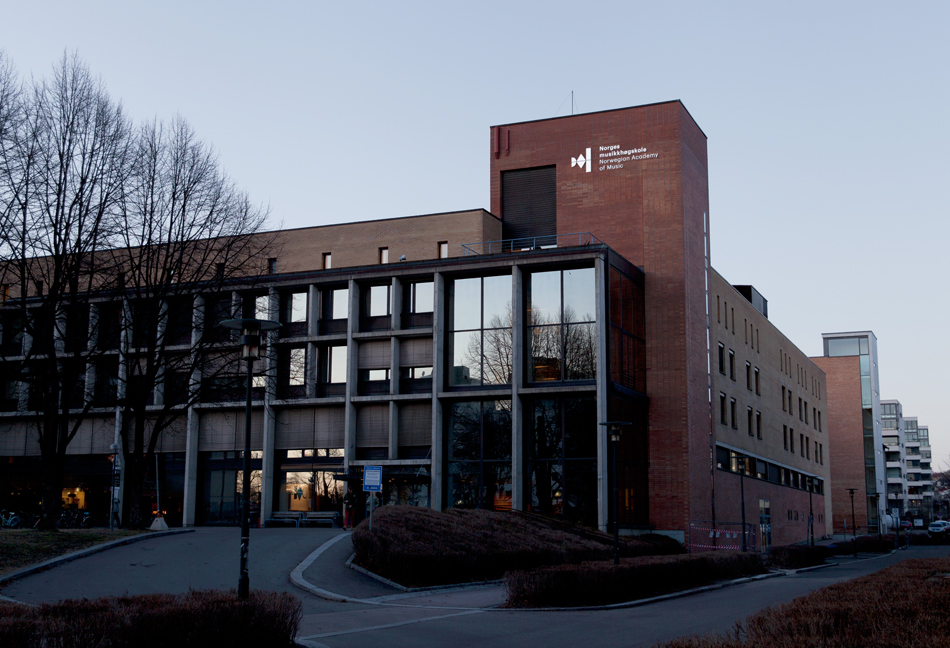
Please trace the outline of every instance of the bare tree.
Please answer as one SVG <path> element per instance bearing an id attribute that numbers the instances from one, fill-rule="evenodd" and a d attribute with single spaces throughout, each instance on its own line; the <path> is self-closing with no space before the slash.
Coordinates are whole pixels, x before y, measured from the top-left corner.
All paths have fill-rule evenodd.
<path id="1" fill-rule="evenodd" d="M 192 308 L 196 295 L 219 293 L 224 285 L 238 278 L 251 285 L 264 268 L 261 260 L 275 253 L 266 251 L 273 243 L 273 236 L 260 233 L 268 212 L 252 203 L 220 169 L 213 149 L 201 142 L 182 117 L 168 123 L 152 122 L 139 130 L 131 172 L 119 205 L 119 244 L 113 252 L 113 264 L 123 270 L 123 342 L 121 346 L 123 424 L 121 430 L 125 472 L 124 522 L 131 526 L 142 526 L 148 522 L 142 495 L 147 467 L 154 465 L 154 455 L 159 439 L 190 406 L 207 395 L 193 376 L 200 367 L 206 386 L 214 377 L 238 374 L 238 354 L 224 350 L 208 357 L 222 339 L 210 330 L 216 323 L 213 315 L 197 322 L 204 335 L 192 335 L 194 316 Z M 225 310 L 230 311 L 230 293 L 224 294 Z"/>
<path id="2" fill-rule="evenodd" d="M 88 359 L 82 344 L 69 342 L 87 336 L 89 323 L 75 316 L 83 310 L 90 294 L 109 289 L 110 273 L 97 253 L 110 244 L 115 233 L 112 216 L 129 172 L 130 125 L 122 110 L 76 56 L 64 55 L 48 80 L 35 80 L 14 92 L 9 63 L 0 65 L 0 121 L 2 161 L 0 167 L 0 280 L 9 299 L 3 306 L 5 376 L 13 376 L 14 389 L 31 412 L 30 425 L 38 440 L 42 465 L 44 525 L 52 525 L 60 508 L 66 450 L 92 405 L 85 397 L 85 365 Z"/>

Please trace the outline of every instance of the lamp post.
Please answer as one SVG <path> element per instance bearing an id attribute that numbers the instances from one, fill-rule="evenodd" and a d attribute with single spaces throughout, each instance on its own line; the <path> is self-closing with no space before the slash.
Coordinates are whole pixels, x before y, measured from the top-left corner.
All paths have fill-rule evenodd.
<path id="1" fill-rule="evenodd" d="M 247 361 L 245 424 L 244 438 L 241 529 L 240 570 L 238 586 L 238 599 L 247 599 L 249 595 L 248 556 L 250 520 L 250 440 L 253 369 L 254 362 L 259 356 L 261 340 L 261 332 L 276 330 L 280 326 L 279 322 L 254 319 L 232 319 L 221 322 L 221 327 L 241 331 L 242 357 Z"/>
<path id="2" fill-rule="evenodd" d="M 744 477 L 746 469 L 746 464 L 747 458 L 743 456 L 737 458 L 737 467 L 739 468 L 740 478 L 740 496 L 741 518 L 741 552 L 747 552 L 746 527 L 746 517 L 744 495 Z"/>
<path id="3" fill-rule="evenodd" d="M 854 502 L 854 495 L 857 489 L 853 488 L 848 488 L 849 493 L 851 500 L 852 518 L 852 522 L 854 542 L 854 556 L 856 559 L 858 554 L 857 549 L 857 543 L 856 532 L 857 528 L 855 515 Z"/>
<path id="4" fill-rule="evenodd" d="M 613 507 L 612 516 L 614 524 L 614 555 L 613 557 L 614 565 L 619 565 L 619 477 L 617 469 L 617 457 L 619 453 L 618 445 L 620 440 L 621 428 L 630 424 L 629 422 L 621 421 L 607 421 L 599 424 L 607 427 L 609 435 L 610 444 L 612 448 L 613 497 Z"/>
<path id="5" fill-rule="evenodd" d="M 118 450 L 120 449 L 117 443 L 113 443 L 110 447 L 113 454 L 112 471 L 112 477 L 110 487 L 110 516 L 109 527 L 110 531 L 114 530 L 115 507 L 116 499 L 116 477 L 119 460 Z"/>
<path id="6" fill-rule="evenodd" d="M 814 547 L 814 520 L 812 495 L 814 488 L 814 477 L 808 477 L 809 505 L 809 527 L 810 545 Z"/>

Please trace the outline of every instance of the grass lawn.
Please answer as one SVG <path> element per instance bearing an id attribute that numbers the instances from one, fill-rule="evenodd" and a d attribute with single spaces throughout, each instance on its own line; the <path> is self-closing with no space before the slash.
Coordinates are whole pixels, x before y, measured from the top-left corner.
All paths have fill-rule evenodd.
<path id="1" fill-rule="evenodd" d="M 38 531 L 30 529 L 3 529 L 0 533 L 0 574 L 12 572 L 24 567 L 95 545 L 143 533 L 137 530 L 77 529 L 67 529 L 55 531 Z"/>

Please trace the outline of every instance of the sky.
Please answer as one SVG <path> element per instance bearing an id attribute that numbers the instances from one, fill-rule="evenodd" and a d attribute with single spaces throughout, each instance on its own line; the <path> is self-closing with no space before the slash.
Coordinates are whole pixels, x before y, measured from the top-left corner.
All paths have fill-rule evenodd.
<path id="1" fill-rule="evenodd" d="M 24 78 L 45 76 L 65 52 L 78 54 L 137 123 L 181 115 L 216 149 L 229 175 L 272 212 L 271 227 L 296 227 L 489 207 L 489 126 L 680 99 L 708 137 L 712 265 L 733 284 L 752 284 L 769 300 L 769 319 L 806 354 L 822 355 L 821 333 L 872 329 L 878 338 L 881 399 L 900 399 L 904 413 L 930 426 L 935 469 L 950 468 L 950 412 L 948 391 L 950 300 L 945 259 L 950 243 L 949 207 L 950 2 L 598 2 L 594 1 L 335 3 L 314 1 L 199 3 L 59 2 L 9 3 L 0 22 L 0 45 Z"/>

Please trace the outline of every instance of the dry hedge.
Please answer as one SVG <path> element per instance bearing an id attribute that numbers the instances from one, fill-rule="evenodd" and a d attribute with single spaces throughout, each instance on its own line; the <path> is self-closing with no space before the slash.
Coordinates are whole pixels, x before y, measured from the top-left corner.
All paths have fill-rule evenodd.
<path id="1" fill-rule="evenodd" d="M 761 574 L 767 571 L 762 556 L 754 553 L 725 552 L 714 554 L 703 554 L 641 557 L 621 560 L 620 566 L 609 562 L 588 562 L 577 565 L 565 565 L 536 569 L 532 571 L 514 571 L 505 575 L 505 582 L 508 592 L 506 607 L 564 607 L 604 605 L 640 599 L 711 584 L 717 581 Z"/>
<path id="2" fill-rule="evenodd" d="M 211 646 L 234 646 L 252 648 L 263 646 L 293 646 L 301 616 L 301 602 L 289 593 L 252 591 L 248 600 L 238 600 L 234 591 L 202 590 L 180 595 L 163 594 L 63 601 L 34 607 L 0 602 L 0 645 L 4 648 L 155 648 L 173 645 L 177 648 L 207 648 Z"/>
<path id="3" fill-rule="evenodd" d="M 364 521 L 352 534 L 356 564 L 406 586 L 425 586 L 498 579 L 511 570 L 606 559 L 613 554 L 612 538 L 607 535 L 525 514 L 453 509 L 443 512 L 413 506 L 392 506 L 378 509 L 373 515 L 373 532 Z M 622 543 L 622 556 L 680 553 L 684 551 L 676 541 L 657 536 L 625 538 Z"/>
<path id="4" fill-rule="evenodd" d="M 783 605 L 769 608 L 750 617 L 734 631 L 726 635 L 686 638 L 657 645 L 666 648 L 879 648 L 946 648 L 950 641 L 950 559 L 909 559 L 874 574 L 827 587 Z"/>

